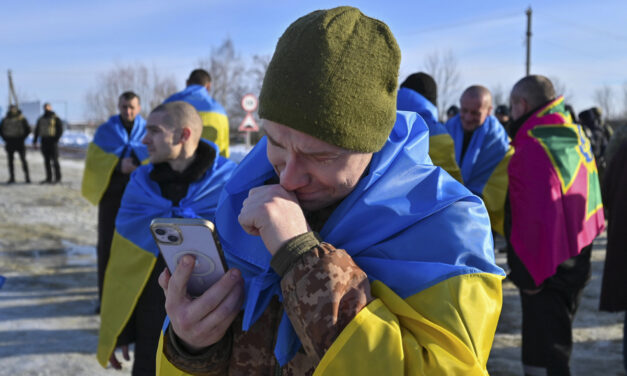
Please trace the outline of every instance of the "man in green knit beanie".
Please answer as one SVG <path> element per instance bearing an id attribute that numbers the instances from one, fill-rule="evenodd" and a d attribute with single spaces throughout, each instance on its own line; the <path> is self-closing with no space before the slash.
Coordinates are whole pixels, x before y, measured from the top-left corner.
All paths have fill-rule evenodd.
<path id="1" fill-rule="evenodd" d="M 428 128 L 420 116 L 411 112 L 395 112 L 400 50 L 388 26 L 350 6 L 312 12 L 292 23 L 280 38 L 262 85 L 259 110 L 267 136 L 254 148 L 225 185 L 216 214 L 216 225 L 229 271 L 201 296 L 191 300 L 185 287 L 194 270 L 194 256 L 183 256 L 175 272 L 164 271 L 158 280 L 166 296 L 166 310 L 171 321 L 164 328 L 157 364 L 160 374 L 246 375 L 373 374 L 483 374 L 500 312 L 502 270 L 494 264 L 489 220 L 483 203 L 428 158 Z"/>

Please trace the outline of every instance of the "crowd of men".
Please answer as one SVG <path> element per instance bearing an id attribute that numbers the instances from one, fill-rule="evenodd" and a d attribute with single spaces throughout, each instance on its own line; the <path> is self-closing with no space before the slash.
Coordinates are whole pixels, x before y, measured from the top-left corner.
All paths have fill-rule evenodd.
<path id="1" fill-rule="evenodd" d="M 136 344 L 132 375 L 204 374 L 208 375 L 329 374 L 484 374 L 502 306 L 502 281 L 506 276 L 519 288 L 522 305 L 522 359 L 524 374 L 569 375 L 573 322 L 583 289 L 589 279 L 592 242 L 606 228 L 598 161 L 608 146 L 597 147 L 546 77 L 539 75 L 524 76 L 512 87 L 509 105 L 494 106 L 490 90 L 475 84 L 462 91 L 458 106 L 448 109 L 446 123 L 439 122 L 436 81 L 423 71 L 412 74 L 397 87 L 401 51 L 387 25 L 347 6 L 306 14 L 290 25 L 279 40 L 266 73 L 259 98 L 259 115 L 266 135 L 238 166 L 228 159 L 228 120 L 222 106 L 210 96 L 211 76 L 202 69 L 192 71 L 184 88 L 142 118 L 139 94 L 129 91 L 119 95 L 119 112 L 99 127 L 88 150 L 82 186 L 83 196 L 98 207 L 98 280 L 101 322 L 98 350 L 99 364 L 120 369 L 116 348 L 129 360 L 128 344 Z M 200 218 L 214 221 L 229 271 L 199 297 L 189 297 L 186 286 L 195 264 L 193 255 L 182 256 L 176 269 L 169 271 L 149 231 L 150 220 L 163 217 Z M 603 184 L 609 217 L 608 260 L 614 260 L 614 270 L 606 269 L 601 309 L 626 310 L 627 296 L 616 284 L 625 282 L 625 240 L 616 240 L 625 217 L 624 201 L 627 142 L 615 147 L 616 163 L 605 158 L 607 184 Z M 0 129 L 6 144 L 13 183 L 13 151 L 19 152 L 28 181 L 23 144 L 30 128 L 16 108 L 11 108 Z M 54 115 L 46 114 L 34 135 L 41 136 L 48 181 L 60 181 L 58 159 L 46 140 L 60 135 Z M 507 242 L 508 274 L 495 264 L 493 233 L 503 234 Z M 587 127 L 601 129 L 600 118 Z"/>

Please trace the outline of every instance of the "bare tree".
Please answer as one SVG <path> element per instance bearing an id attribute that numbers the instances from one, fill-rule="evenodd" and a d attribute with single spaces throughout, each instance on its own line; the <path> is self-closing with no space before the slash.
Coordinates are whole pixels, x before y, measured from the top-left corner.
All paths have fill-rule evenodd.
<path id="1" fill-rule="evenodd" d="M 120 94 L 126 91 L 133 91 L 140 96 L 142 107 L 142 115 L 146 116 L 149 111 L 161 103 L 170 95 L 176 91 L 176 82 L 173 76 L 162 77 L 155 68 L 149 69 L 143 64 L 117 65 L 110 70 L 98 76 L 96 85 L 85 94 L 86 108 L 86 118 L 98 124 L 117 112 L 118 100 Z"/>
<path id="2" fill-rule="evenodd" d="M 437 51 L 431 54 L 426 56 L 424 63 L 424 70 L 433 77 L 436 82 L 438 89 L 438 101 L 437 106 L 440 117 L 443 118 L 448 107 L 458 101 L 461 90 L 460 82 L 461 76 L 458 67 L 457 57 L 450 50 L 445 53 L 441 54 Z"/>
<path id="3" fill-rule="evenodd" d="M 605 85 L 601 88 L 595 90 L 594 95 L 594 99 L 596 104 L 601 108 L 603 112 L 603 116 L 606 120 L 611 118 L 614 113 L 614 97 L 612 88 L 609 85 Z"/>
<path id="4" fill-rule="evenodd" d="M 241 107 L 241 99 L 244 94 L 249 93 L 259 94 L 262 82 L 269 60 L 268 56 L 253 56 L 252 63 L 246 64 L 237 52 L 231 39 L 227 38 L 219 47 L 211 49 L 210 56 L 199 60 L 199 66 L 211 73 L 212 80 L 211 93 L 214 98 L 223 105 L 229 118 L 230 127 L 231 131 L 236 130 L 246 114 Z"/>
<path id="5" fill-rule="evenodd" d="M 569 103 L 573 101 L 574 95 L 570 89 L 568 88 L 566 84 L 557 77 L 553 76 L 549 78 L 552 83 L 556 94 L 557 95 L 563 95 L 565 103 Z"/>

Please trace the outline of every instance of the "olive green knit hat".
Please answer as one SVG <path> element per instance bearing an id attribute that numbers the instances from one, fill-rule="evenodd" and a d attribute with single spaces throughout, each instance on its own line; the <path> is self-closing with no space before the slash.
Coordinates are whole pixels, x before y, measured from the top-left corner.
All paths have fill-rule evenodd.
<path id="1" fill-rule="evenodd" d="M 400 56 L 400 50 L 388 26 L 380 21 L 366 16 L 354 7 L 339 7 L 333 9 L 315 11 L 293 22 L 280 38 L 264 79 L 259 100 L 259 116 L 292 128 L 339 147 L 360 152 L 377 152 L 384 145 L 393 127 L 396 116 L 396 97 Z"/>

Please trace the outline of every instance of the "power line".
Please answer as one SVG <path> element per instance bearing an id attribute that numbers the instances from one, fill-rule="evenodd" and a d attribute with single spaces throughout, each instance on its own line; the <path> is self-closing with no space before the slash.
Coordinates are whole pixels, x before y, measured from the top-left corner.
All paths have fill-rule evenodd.
<path id="1" fill-rule="evenodd" d="M 545 18 L 545 16 L 548 21 L 550 16 L 550 22 L 555 22 L 560 23 L 566 26 L 578 29 L 578 30 L 582 29 L 602 35 L 607 36 L 620 41 L 627 42 L 627 36 L 617 33 L 586 24 L 575 22 L 559 17 L 557 17 L 553 14 L 549 15 L 540 15 L 541 18 Z"/>
<path id="2" fill-rule="evenodd" d="M 435 31 L 439 30 L 450 29 L 477 24 L 499 21 L 502 21 L 508 19 L 521 17 L 522 13 L 519 11 L 511 12 L 498 14 L 494 14 L 484 17 L 477 18 L 477 17 L 457 22 L 449 23 L 445 24 L 426 27 L 421 29 L 413 30 L 405 35 L 409 36 L 417 34 L 426 33 Z"/>

